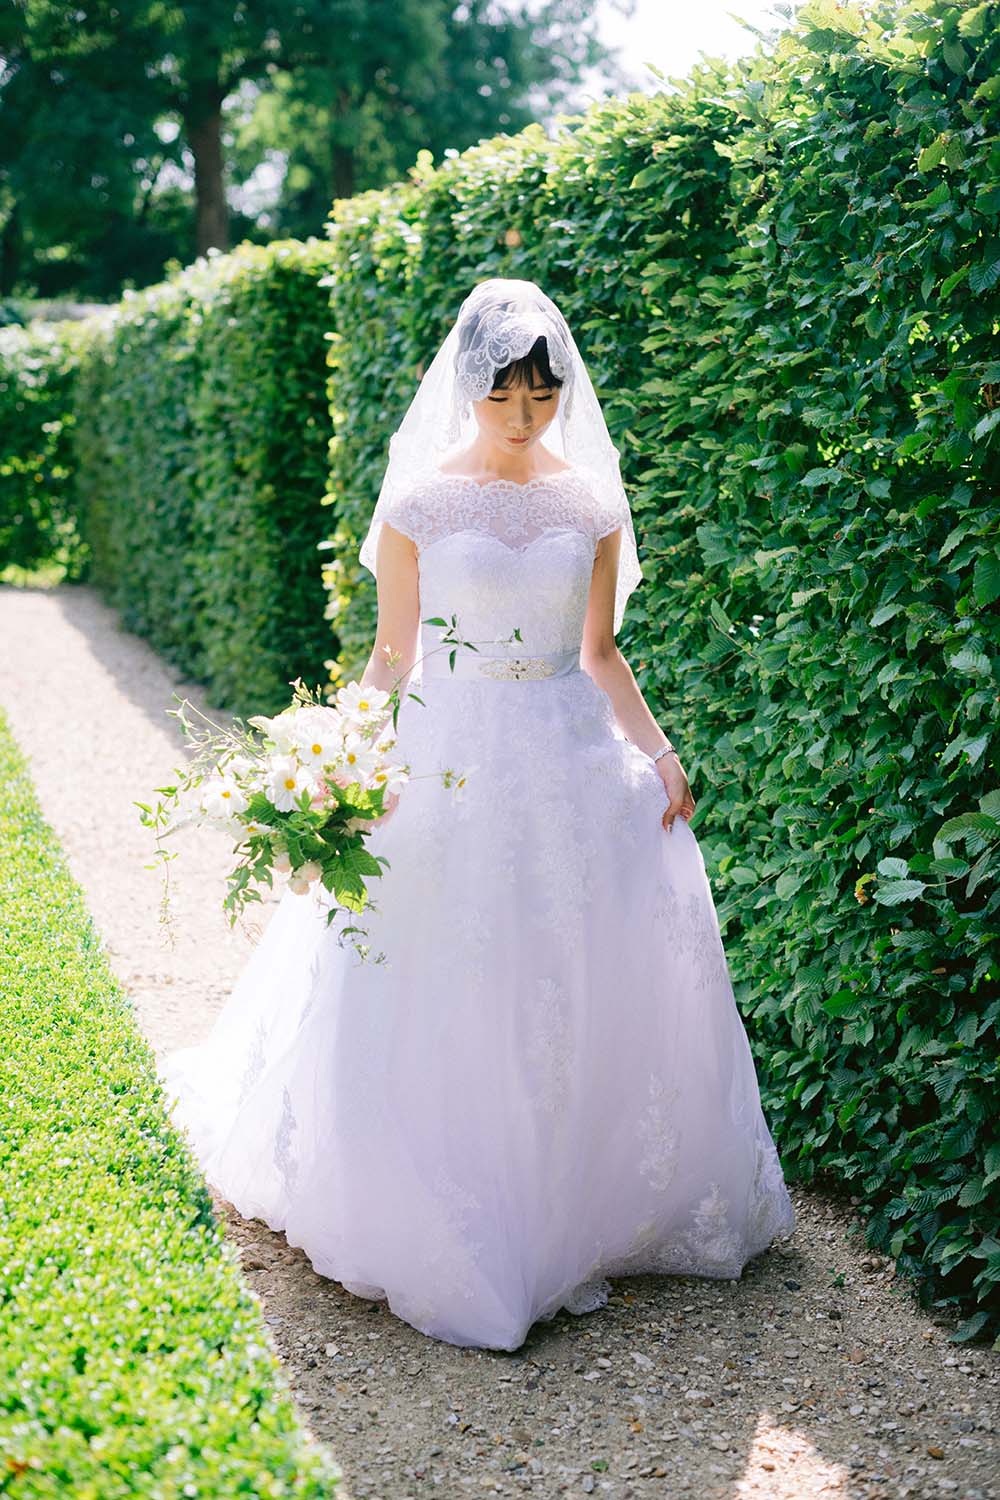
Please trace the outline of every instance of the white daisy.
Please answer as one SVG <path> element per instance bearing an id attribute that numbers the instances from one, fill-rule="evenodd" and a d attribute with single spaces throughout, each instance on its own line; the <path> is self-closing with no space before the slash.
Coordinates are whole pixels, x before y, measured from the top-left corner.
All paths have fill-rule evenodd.
<path id="1" fill-rule="evenodd" d="M 244 811 L 248 805 L 248 801 L 234 778 L 224 775 L 211 778 L 206 784 L 201 799 L 201 809 L 208 816 L 214 818 L 229 818 Z"/>
<path id="2" fill-rule="evenodd" d="M 378 756 L 373 747 L 356 731 L 349 731 L 345 737 L 339 757 L 339 764 L 352 779 L 356 778 L 364 784 L 367 777 L 378 767 Z"/>
<path id="3" fill-rule="evenodd" d="M 345 728 L 340 714 L 324 709 L 314 710 L 304 710 L 296 716 L 296 722 L 293 733 L 295 747 L 301 762 L 318 768 L 333 761 L 337 756 Z"/>
<path id="4" fill-rule="evenodd" d="M 383 787 L 387 793 L 399 793 L 409 781 L 409 773 L 406 767 L 396 765 L 386 766 L 382 765 L 370 774 L 368 785 L 373 788 Z"/>
<path id="5" fill-rule="evenodd" d="M 257 837 L 275 832 L 273 825 L 266 824 L 254 819 L 244 819 L 242 825 L 246 835 L 250 837 Z"/>
<path id="6" fill-rule="evenodd" d="M 336 702 L 341 711 L 353 719 L 365 720 L 384 712 L 390 702 L 390 695 L 387 691 L 370 686 L 363 686 L 355 681 L 336 691 Z"/>
<path id="7" fill-rule="evenodd" d="M 310 772 L 291 755 L 271 759 L 266 787 L 267 796 L 276 809 L 287 812 L 296 808 L 304 791 L 314 792 L 317 784 Z"/>
<path id="8" fill-rule="evenodd" d="M 295 747 L 293 726 L 295 716 L 292 711 L 286 710 L 273 719 L 263 715 L 252 716 L 247 722 L 260 729 L 265 736 L 272 741 L 277 751 L 283 755 L 290 754 Z"/>

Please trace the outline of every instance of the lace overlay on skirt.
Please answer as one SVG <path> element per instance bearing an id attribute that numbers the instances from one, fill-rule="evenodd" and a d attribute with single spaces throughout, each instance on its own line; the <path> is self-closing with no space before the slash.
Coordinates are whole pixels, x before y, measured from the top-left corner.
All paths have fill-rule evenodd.
<path id="1" fill-rule="evenodd" d="M 461 1345 L 517 1349 L 535 1322 L 603 1307 L 613 1278 L 642 1272 L 736 1278 L 751 1258 L 794 1229 L 794 1212 L 762 1110 L 750 1047 L 735 1001 L 698 837 L 680 818 L 668 836 L 660 822 L 667 795 L 654 765 L 618 730 L 608 697 L 582 669 L 556 676 L 457 680 L 431 673 L 400 712 L 398 749 L 414 776 L 369 846 L 390 859 L 364 923 L 386 964 L 366 964 L 326 926 L 323 901 L 286 892 L 209 1037 L 168 1057 L 160 1067 L 177 1122 L 188 1131 L 208 1181 L 245 1216 L 260 1218 L 306 1252 L 316 1269 L 360 1296 L 387 1299 L 391 1311 L 427 1334 Z M 456 498 L 455 529 L 428 536 L 419 505 L 395 519 L 420 539 L 421 618 L 457 615 L 465 638 L 499 637 L 520 626 L 525 656 L 579 649 L 597 536 L 574 525 L 571 481 L 493 497 L 504 535 L 478 529 Z M 466 793 L 457 803 L 435 774 L 448 765 L 468 773 Z M 424 625 L 423 649 L 434 649 L 440 632 Z"/>

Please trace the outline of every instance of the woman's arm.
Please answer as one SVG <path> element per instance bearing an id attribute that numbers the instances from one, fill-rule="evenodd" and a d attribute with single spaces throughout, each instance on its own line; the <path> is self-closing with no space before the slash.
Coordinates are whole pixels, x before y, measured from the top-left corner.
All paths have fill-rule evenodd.
<path id="1" fill-rule="evenodd" d="M 374 645 L 361 678 L 361 684 L 389 691 L 398 683 L 402 703 L 419 647 L 419 587 L 416 545 L 410 538 L 384 521 L 379 532 L 376 555 L 378 617 Z M 372 823 L 380 823 L 389 816 L 399 800 L 399 793 L 388 793 L 383 800 L 384 812 Z M 384 723 L 392 723 L 390 713 Z"/>
<path id="2" fill-rule="evenodd" d="M 361 684 L 390 691 L 400 676 L 400 697 L 404 695 L 416 659 L 419 641 L 419 589 L 416 545 L 411 539 L 384 521 L 380 528 L 376 554 L 378 617 L 374 645 L 361 679 Z"/>
<path id="3" fill-rule="evenodd" d="M 598 541 L 593 570 L 581 652 L 581 665 L 611 701 L 617 723 L 628 739 L 651 757 L 669 741 L 656 721 L 614 637 L 614 608 L 622 531 L 618 529 Z M 654 762 L 671 800 L 663 815 L 663 825 L 670 830 L 677 814 L 689 820 L 696 805 L 678 755 L 668 754 Z"/>

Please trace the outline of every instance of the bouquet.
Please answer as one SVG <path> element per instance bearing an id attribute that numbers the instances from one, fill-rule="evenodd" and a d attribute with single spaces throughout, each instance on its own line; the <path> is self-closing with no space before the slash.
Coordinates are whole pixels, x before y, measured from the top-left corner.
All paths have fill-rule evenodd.
<path id="1" fill-rule="evenodd" d="M 367 881 L 380 876 L 390 860 L 364 847 L 376 820 L 386 815 L 385 797 L 399 794 L 410 779 L 410 765 L 393 759 L 399 706 L 399 679 L 390 691 L 351 682 L 336 691 L 332 703 L 324 703 L 297 678 L 291 703 L 275 717 L 257 715 L 222 727 L 185 700 L 167 712 L 178 718 L 195 751 L 174 785 L 157 788 L 160 799 L 154 806 L 137 802 L 141 822 L 156 832 L 156 852 L 165 872 L 160 918 L 166 926 L 169 916 L 169 861 L 177 856 L 162 841 L 187 824 L 209 825 L 233 835 L 237 861 L 229 876 L 224 903 L 232 925 L 250 903 L 263 901 L 262 888 L 273 888 L 274 876 L 287 877 L 288 889 L 303 896 L 323 890 L 330 896 L 326 918 L 329 926 L 343 910 L 357 914 L 374 905 Z M 438 649 L 448 649 L 451 670 L 459 647 L 479 650 L 473 642 L 461 639 L 454 614 L 449 622 L 436 617 L 423 623 L 446 627 Z M 457 800 L 464 792 L 467 775 L 448 769 L 436 773 Z M 344 926 L 337 941 L 350 936 L 362 958 L 370 952 L 354 935 L 368 936 L 361 926 Z M 517 628 L 502 643 L 522 639 Z M 197 713 L 203 725 L 193 725 L 188 713 Z M 389 652 L 389 663 L 398 661 L 398 653 Z M 407 697 L 424 702 L 411 691 Z"/>
<path id="2" fill-rule="evenodd" d="M 194 756 L 173 785 L 157 788 L 161 799 L 153 806 L 138 802 L 140 821 L 155 830 L 157 851 L 167 877 L 167 862 L 177 855 L 164 849 L 163 839 L 191 823 L 215 827 L 234 836 L 237 863 L 228 876 L 229 888 L 223 903 L 233 925 L 248 904 L 262 901 L 262 887 L 272 888 L 275 874 L 288 877 L 288 889 L 303 896 L 322 886 L 333 899 L 326 914 L 328 926 L 343 909 L 356 914 L 373 904 L 366 881 L 379 876 L 390 861 L 364 847 L 375 820 L 385 814 L 385 797 L 401 791 L 410 778 L 410 766 L 393 759 L 398 693 L 350 683 L 336 692 L 334 704 L 324 704 L 298 679 L 294 680 L 292 702 L 275 717 L 255 715 L 246 722 L 261 733 L 259 738 L 238 718 L 227 728 L 199 713 L 205 727 L 192 724 L 188 713 L 198 713 L 187 700 L 167 712 L 178 718 L 195 747 Z M 465 778 L 450 769 L 439 774 L 458 797 L 464 789 Z M 161 916 L 166 920 L 169 907 L 169 878 L 165 879 Z M 340 938 L 365 932 L 353 924 L 343 929 Z M 364 958 L 369 950 L 354 942 Z"/>

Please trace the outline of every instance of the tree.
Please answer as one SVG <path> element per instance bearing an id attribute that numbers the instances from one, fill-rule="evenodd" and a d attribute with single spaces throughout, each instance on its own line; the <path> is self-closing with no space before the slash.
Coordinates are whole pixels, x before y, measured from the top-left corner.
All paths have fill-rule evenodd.
<path id="1" fill-rule="evenodd" d="M 541 112 L 568 105 L 582 72 L 607 56 L 595 38 L 593 12 L 576 0 L 516 0 L 506 9 L 485 0 L 212 0 L 88 0 L 78 9 L 61 0 L 22 0 L 0 16 L 0 265 L 9 291 L 23 243 L 43 265 L 60 254 L 68 283 L 113 282 L 158 259 L 229 248 L 231 219 L 226 179 L 248 177 L 268 152 L 286 165 L 279 207 L 265 231 L 301 234 L 320 231 L 331 199 L 402 176 L 422 146 L 437 154 L 502 130 L 516 131 Z M 180 217 L 193 176 L 193 234 Z"/>

